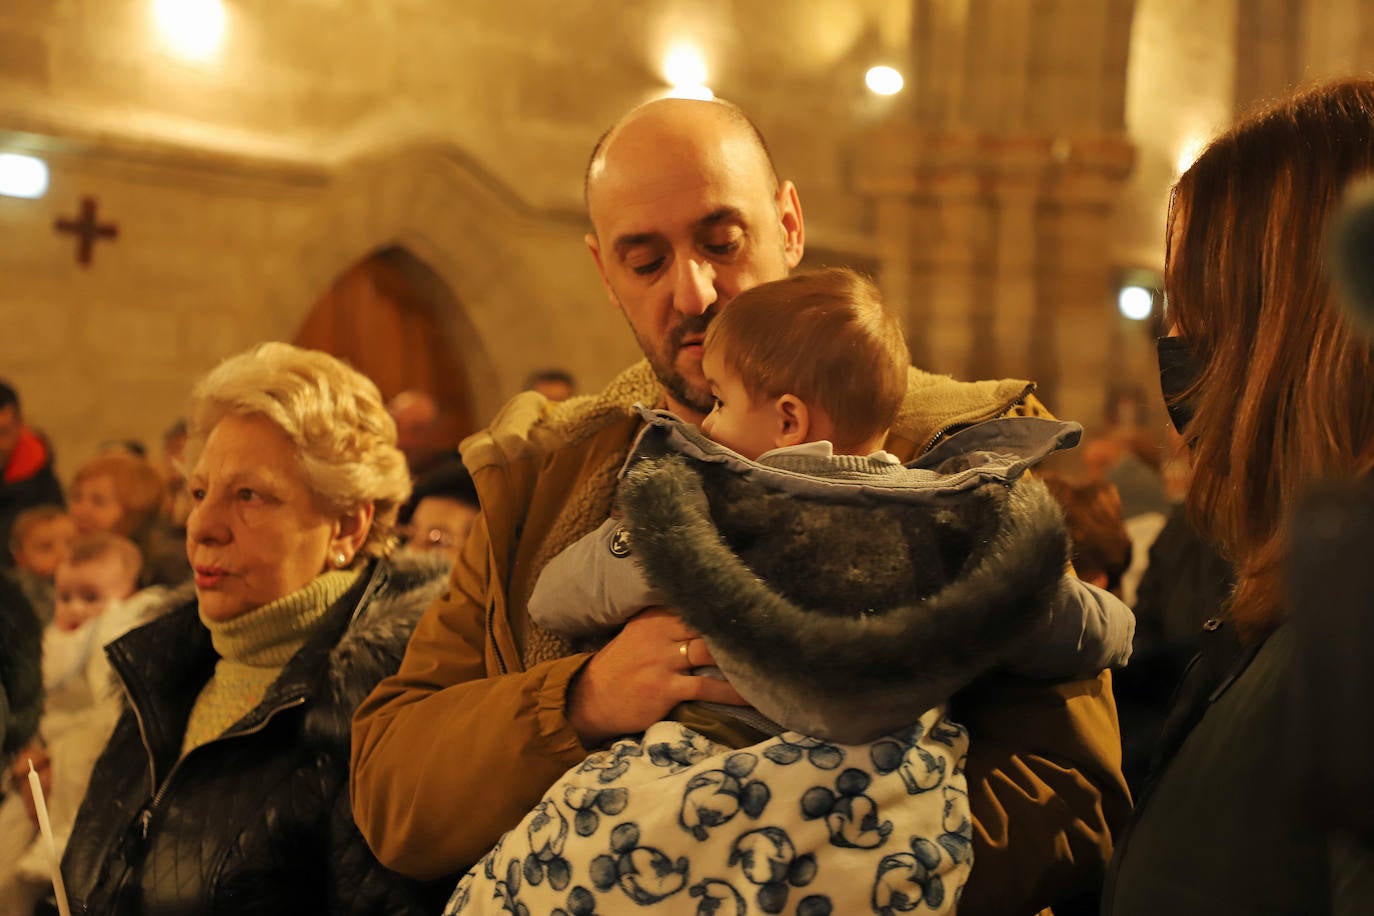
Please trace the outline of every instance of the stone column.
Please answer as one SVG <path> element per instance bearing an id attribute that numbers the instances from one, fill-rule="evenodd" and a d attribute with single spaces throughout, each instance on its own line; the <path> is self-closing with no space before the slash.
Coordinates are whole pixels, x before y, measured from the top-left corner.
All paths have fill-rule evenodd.
<path id="1" fill-rule="evenodd" d="M 861 146 L 858 191 L 875 199 L 883 262 L 884 286 L 892 302 L 900 300 L 918 366 L 963 377 L 996 375 L 1034 378 L 1058 413 L 1095 422 L 1113 369 L 1110 358 L 1114 314 L 1114 269 L 1109 246 L 1112 206 L 1132 166 L 1133 148 L 1119 133 L 1082 137 L 1072 142 L 1033 135 L 977 137 L 965 132 L 922 135 L 905 125 L 892 125 L 866 135 Z"/>
<path id="2" fill-rule="evenodd" d="M 1039 220 L 1040 244 L 1037 268 L 1042 296 L 1050 307 L 1045 312 L 1053 330 L 1043 343 L 1052 344 L 1055 366 L 1044 392 L 1057 414 L 1093 426 L 1101 420 L 1107 390 L 1120 371 L 1110 360 L 1116 315 L 1114 266 L 1111 257 L 1110 236 L 1113 207 L 1133 163 L 1133 147 L 1122 137 L 1102 136 L 1074 141 L 1064 162 L 1050 173 L 1045 182 Z"/>

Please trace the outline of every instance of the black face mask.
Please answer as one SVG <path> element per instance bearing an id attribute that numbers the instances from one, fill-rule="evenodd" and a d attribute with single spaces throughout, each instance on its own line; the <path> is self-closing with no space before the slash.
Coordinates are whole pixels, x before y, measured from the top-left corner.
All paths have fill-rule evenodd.
<path id="1" fill-rule="evenodd" d="M 1195 408 L 1191 401 L 1181 398 L 1196 381 L 1200 373 L 1199 367 L 1195 364 L 1193 353 L 1183 338 L 1175 336 L 1158 338 L 1157 349 L 1161 386 L 1167 410 L 1176 431 L 1182 435 L 1193 416 Z"/>

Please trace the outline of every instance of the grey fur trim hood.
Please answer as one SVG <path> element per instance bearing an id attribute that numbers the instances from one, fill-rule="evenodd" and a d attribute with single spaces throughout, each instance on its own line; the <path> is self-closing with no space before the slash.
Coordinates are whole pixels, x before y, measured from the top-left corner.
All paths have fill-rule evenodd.
<path id="1" fill-rule="evenodd" d="M 1005 437 L 994 429 L 942 448 L 937 467 L 900 466 L 849 477 L 846 470 L 829 479 L 750 461 L 703 438 L 691 428 L 659 415 L 652 420 L 627 467 L 618 498 L 625 523 L 643 570 L 690 626 L 701 632 L 725 676 L 758 711 L 795 729 L 846 743 L 865 742 L 915 718 L 1006 658 L 1016 643 L 1049 618 L 1068 560 L 1068 536 L 1058 507 L 1043 485 L 1023 473 L 1028 464 L 1078 438 L 1077 425 L 1025 418 L 1002 420 L 1027 437 L 1012 451 L 990 452 L 984 446 Z"/>

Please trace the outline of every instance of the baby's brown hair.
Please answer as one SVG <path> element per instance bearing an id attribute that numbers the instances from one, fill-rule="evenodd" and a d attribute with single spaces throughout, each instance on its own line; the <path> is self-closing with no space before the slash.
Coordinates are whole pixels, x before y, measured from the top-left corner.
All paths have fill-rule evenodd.
<path id="1" fill-rule="evenodd" d="M 32 507 L 21 512 L 17 515 L 11 529 L 9 537 L 9 546 L 11 553 L 16 555 L 20 553 L 24 540 L 32 530 L 40 524 L 58 519 L 67 515 L 66 510 L 61 506 L 54 504 L 46 504 Z"/>
<path id="2" fill-rule="evenodd" d="M 143 560 L 141 552 L 135 544 L 127 538 L 107 532 L 94 532 L 77 538 L 73 543 L 66 562 L 67 566 L 76 566 L 108 558 L 112 558 L 118 562 L 127 576 L 131 585 L 135 585 L 142 568 Z"/>
<path id="3" fill-rule="evenodd" d="M 825 412 L 833 426 L 836 449 L 853 448 L 890 428 L 905 398 L 910 357 L 898 319 L 885 309 L 875 284 L 860 274 L 846 268 L 828 268 L 801 273 L 751 288 L 735 298 L 710 325 L 703 348 L 719 350 L 724 365 L 736 374 L 752 399 L 775 398 L 788 393 Z"/>

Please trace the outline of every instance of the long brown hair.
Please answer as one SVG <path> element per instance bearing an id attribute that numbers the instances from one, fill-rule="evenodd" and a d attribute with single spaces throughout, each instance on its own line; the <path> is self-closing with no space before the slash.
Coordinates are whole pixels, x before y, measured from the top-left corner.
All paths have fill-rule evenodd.
<path id="1" fill-rule="evenodd" d="M 1213 142 L 1176 184 L 1170 210 L 1165 283 L 1169 318 L 1190 346 L 1201 372 L 1188 396 L 1197 410 L 1186 431 L 1195 467 L 1187 499 L 1194 523 L 1221 543 L 1238 573 L 1230 613 L 1243 635 L 1254 637 L 1276 624 L 1282 613 L 1287 517 L 1305 484 L 1322 477 L 1363 475 L 1374 468 L 1374 361 L 1368 340 L 1357 331 L 1334 300 L 1323 260 L 1325 231 L 1349 180 L 1374 170 L 1374 80 L 1342 80 L 1301 92 L 1249 117 Z"/>

